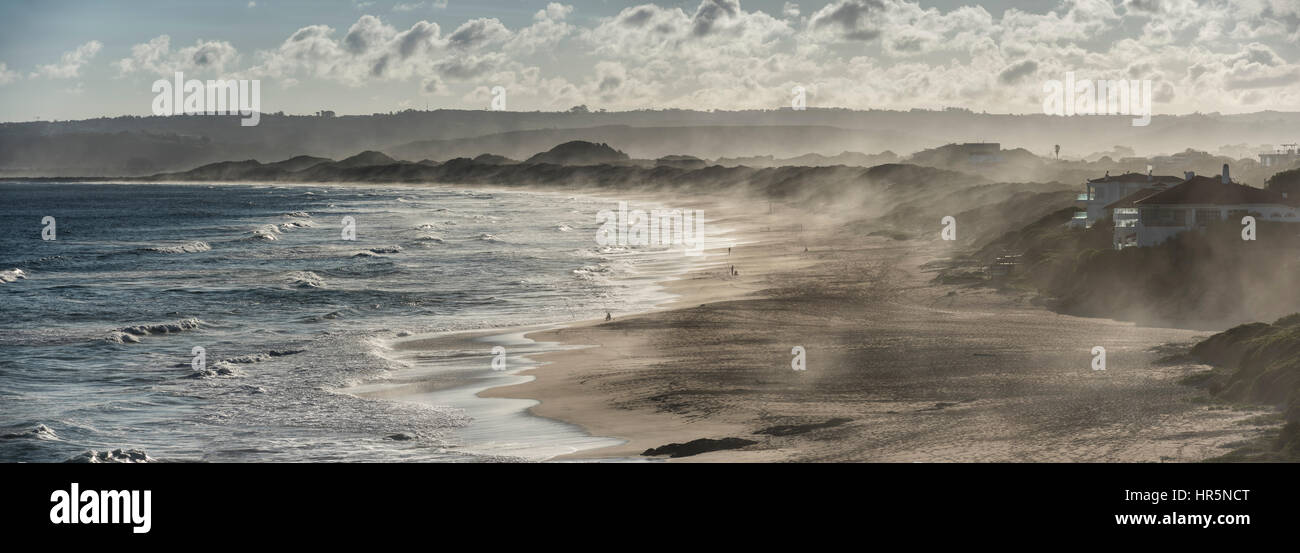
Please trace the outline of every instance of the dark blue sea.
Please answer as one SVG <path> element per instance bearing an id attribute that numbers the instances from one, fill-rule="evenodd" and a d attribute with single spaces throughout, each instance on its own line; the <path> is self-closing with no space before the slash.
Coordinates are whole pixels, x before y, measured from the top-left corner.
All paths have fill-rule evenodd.
<path id="1" fill-rule="evenodd" d="M 347 390 L 388 379 L 411 367 L 385 345 L 404 336 L 552 324 L 648 309 L 668 298 L 656 284 L 666 273 L 662 263 L 649 262 L 655 252 L 596 246 L 597 211 L 615 207 L 607 200 L 562 194 L 414 186 L 406 187 L 29 183 L 0 183 L 0 436 L 0 461 L 54 462 L 117 449 L 138 449 L 157 461 L 328 461 L 477 460 L 488 454 L 459 438 L 458 431 L 482 422 L 462 406 L 365 398 Z M 42 240 L 44 217 L 54 217 L 54 240 Z M 355 220 L 355 240 L 343 240 L 344 217 Z"/>

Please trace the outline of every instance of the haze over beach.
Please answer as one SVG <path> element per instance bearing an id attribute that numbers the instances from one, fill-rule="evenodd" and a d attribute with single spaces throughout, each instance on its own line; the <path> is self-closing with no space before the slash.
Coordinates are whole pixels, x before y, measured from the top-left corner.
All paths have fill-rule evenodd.
<path id="1" fill-rule="evenodd" d="M 1300 13 L 1292 1 L 915 1 L 905 0 L 618 2 L 11 2 L 0 8 L 0 457 L 5 462 L 889 462 L 1022 463 L 1294 462 L 1300 454 L 1300 110 Z"/>

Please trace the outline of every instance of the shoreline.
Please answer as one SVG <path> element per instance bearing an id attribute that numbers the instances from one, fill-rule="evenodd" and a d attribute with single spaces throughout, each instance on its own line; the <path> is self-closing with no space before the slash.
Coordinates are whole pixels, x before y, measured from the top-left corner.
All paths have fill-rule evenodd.
<path id="1" fill-rule="evenodd" d="M 531 399 L 539 402 L 527 410 L 535 416 L 574 423 L 592 435 L 619 438 L 623 443 L 557 457 L 551 460 L 648 459 L 640 454 L 647 449 L 670 443 L 682 443 L 719 434 L 732 434 L 745 430 L 742 425 L 722 423 L 695 424 L 682 429 L 675 417 L 654 412 L 614 410 L 604 407 L 605 399 L 564 384 L 565 379 L 581 376 L 585 368 L 610 362 L 625 355 L 621 350 L 632 345 L 636 337 L 605 338 L 589 344 L 585 338 L 569 339 L 568 334 L 590 330 L 610 323 L 631 322 L 659 313 L 671 312 L 697 305 L 710 305 L 735 300 L 764 290 L 766 278 L 776 271 L 789 270 L 814 262 L 797 251 L 785 251 L 778 255 L 767 253 L 768 248 L 789 248 L 788 240 L 764 240 L 763 223 L 772 221 L 752 212 L 732 211 L 723 220 L 749 219 L 749 224 L 732 226 L 737 243 L 730 255 L 724 251 L 705 253 L 722 257 L 724 266 L 692 270 L 658 283 L 676 298 L 649 310 L 624 316 L 609 322 L 599 319 L 584 320 L 529 332 L 525 336 L 533 340 L 569 344 L 573 349 L 540 353 L 530 357 L 540 364 L 526 370 L 534 379 L 527 382 L 492 387 L 478 393 L 481 398 Z M 778 459 L 770 453 L 732 452 L 732 460 L 761 461 Z M 684 202 L 708 209 L 720 209 L 718 201 L 698 200 Z M 735 277 L 728 275 L 733 264 L 740 274 Z"/>
<path id="2" fill-rule="evenodd" d="M 538 452 L 556 449 L 541 443 L 551 438 L 572 447 L 570 451 L 545 456 L 541 460 L 564 458 L 570 453 L 611 447 L 622 440 L 587 431 L 561 418 L 535 415 L 536 398 L 495 395 L 492 390 L 527 385 L 536 378 L 536 371 L 545 355 L 586 349 L 586 346 L 533 338 L 536 332 L 600 323 L 601 319 L 583 320 L 415 335 L 387 340 L 386 347 L 411 367 L 386 379 L 353 386 L 339 391 L 366 398 L 449 406 L 485 416 L 466 427 L 452 431 L 466 440 L 456 448 L 480 455 L 538 459 Z M 625 314 L 612 309 L 618 319 L 671 309 L 692 298 L 678 292 L 676 282 L 697 270 L 714 271 L 726 256 L 725 244 L 742 244 L 751 239 L 728 224 L 725 216 L 707 219 L 709 246 L 702 259 L 683 262 L 657 256 L 684 255 L 677 251 L 644 254 L 640 261 L 649 267 L 681 266 L 680 270 L 671 269 L 647 283 L 668 297 L 647 309 Z M 491 345 L 508 346 L 508 368 L 503 371 L 488 370 Z M 552 195 L 579 195 L 614 202 L 609 191 L 528 191 Z M 663 204 L 663 198 L 647 193 L 619 197 L 634 203 Z M 673 205 L 685 209 L 717 207 L 716 200 L 696 200 Z M 517 454 L 501 449 L 497 444 L 511 441 L 536 445 L 516 448 Z M 522 425 L 542 427 L 526 437 L 510 427 Z M 573 431 L 556 430 L 560 426 L 571 426 L 583 435 L 579 439 Z M 498 435 L 489 435 L 480 429 L 492 426 L 500 431 Z M 534 420 L 520 420 L 519 414 Z M 633 454 L 628 461 L 640 460 Z"/>

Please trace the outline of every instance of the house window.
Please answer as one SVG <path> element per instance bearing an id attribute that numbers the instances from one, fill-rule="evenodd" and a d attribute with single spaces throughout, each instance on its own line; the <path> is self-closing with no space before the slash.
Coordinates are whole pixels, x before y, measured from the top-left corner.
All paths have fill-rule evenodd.
<path id="1" fill-rule="evenodd" d="M 1115 208 L 1113 211 L 1113 220 L 1115 228 L 1130 228 L 1136 226 L 1139 214 L 1137 208 Z"/>
<path id="2" fill-rule="evenodd" d="M 1204 227 L 1221 220 L 1221 212 L 1217 209 L 1197 209 L 1195 213 L 1195 222 L 1198 227 Z"/>
<path id="3" fill-rule="evenodd" d="M 1182 209 L 1158 208 L 1148 208 L 1140 210 L 1140 218 L 1144 226 L 1186 226 L 1186 210 Z"/>

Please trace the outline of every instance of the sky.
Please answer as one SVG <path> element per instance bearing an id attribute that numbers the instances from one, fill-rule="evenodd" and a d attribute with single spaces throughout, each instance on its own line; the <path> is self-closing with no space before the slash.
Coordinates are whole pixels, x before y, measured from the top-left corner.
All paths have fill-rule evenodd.
<path id="1" fill-rule="evenodd" d="M 1042 113 L 1046 81 L 1066 78 L 1151 80 L 1154 113 L 1300 111 L 1300 0 L 933 0 L 845 0 L 792 2 L 780 0 L 690 0 L 657 2 L 488 0 L 172 0 L 108 0 L 96 3 L 64 0 L 8 0 L 0 3 L 0 121 L 62 120 L 151 113 L 153 81 L 182 71 L 187 79 L 258 79 L 263 112 L 364 114 L 413 109 L 488 109 L 494 87 L 504 87 L 507 110 L 558 111 L 585 104 L 590 109 L 777 109 L 790 106 L 793 87 L 804 87 L 807 106 L 905 110 L 956 107 L 995 113 Z"/>

